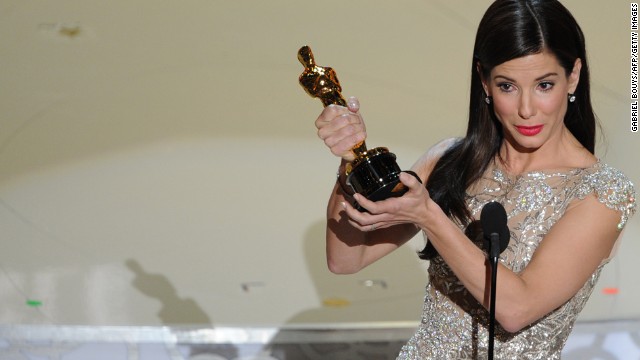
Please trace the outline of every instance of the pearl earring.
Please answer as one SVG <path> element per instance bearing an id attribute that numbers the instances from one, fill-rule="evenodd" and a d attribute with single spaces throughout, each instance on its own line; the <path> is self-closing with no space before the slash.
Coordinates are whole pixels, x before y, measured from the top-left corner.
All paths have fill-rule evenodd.
<path id="1" fill-rule="evenodd" d="M 568 93 L 568 101 L 571 103 L 575 102 L 576 98 L 576 96 L 575 95 L 570 93 L 569 95 Z"/>
<path id="2" fill-rule="evenodd" d="M 492 101 L 491 97 L 490 96 L 486 96 L 484 100 L 487 105 L 490 105 Z"/>

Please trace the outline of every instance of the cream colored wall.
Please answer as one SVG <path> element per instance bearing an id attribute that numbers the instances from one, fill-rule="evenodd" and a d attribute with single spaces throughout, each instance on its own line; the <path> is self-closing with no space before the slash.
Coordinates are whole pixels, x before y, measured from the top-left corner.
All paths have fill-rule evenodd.
<path id="1" fill-rule="evenodd" d="M 333 276 L 325 270 L 322 245 L 324 209 L 338 163 L 316 138 L 313 123 L 322 105 L 307 96 L 296 82 L 302 68 L 295 57 L 299 46 L 310 44 L 320 65 L 331 66 L 337 71 L 346 95 L 359 95 L 368 127 L 368 146 L 389 146 L 405 169 L 434 141 L 464 133 L 473 32 L 489 1 L 226 1 L 198 0 L 172 1 L 4 0 L 0 5 L 0 130 L 0 221 L 2 249 L 0 253 L 0 324 L 37 323 L 107 325 L 214 324 L 271 324 L 326 321 L 417 321 L 425 278 L 424 267 L 412 252 L 421 245 L 421 238 L 355 276 Z M 605 161 L 624 170 L 637 184 L 640 179 L 638 134 L 629 132 L 629 2 L 565 1 L 586 31 L 593 78 L 593 98 L 608 139 L 598 153 Z M 629 225 L 618 256 L 609 266 L 583 318 L 639 317 L 640 288 L 636 285 L 639 221 L 637 216 Z M 602 288 L 619 288 L 618 295 L 601 295 Z"/>

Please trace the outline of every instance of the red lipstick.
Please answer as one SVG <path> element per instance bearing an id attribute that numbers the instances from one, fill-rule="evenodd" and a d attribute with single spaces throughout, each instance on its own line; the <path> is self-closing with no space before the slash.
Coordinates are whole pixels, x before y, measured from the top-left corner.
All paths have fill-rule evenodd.
<path id="1" fill-rule="evenodd" d="M 534 136 L 541 132 L 543 128 L 544 125 L 538 125 L 536 126 L 515 126 L 518 132 L 523 135 L 528 136 Z"/>

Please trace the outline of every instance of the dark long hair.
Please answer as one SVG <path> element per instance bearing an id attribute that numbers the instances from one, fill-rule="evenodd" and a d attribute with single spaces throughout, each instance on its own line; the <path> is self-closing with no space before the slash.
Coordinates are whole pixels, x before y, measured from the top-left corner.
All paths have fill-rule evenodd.
<path id="1" fill-rule="evenodd" d="M 468 125 L 466 135 L 447 150 L 436 164 L 426 183 L 430 196 L 450 218 L 464 226 L 471 223 L 472 215 L 466 205 L 466 190 L 483 175 L 489 165 L 497 156 L 504 137 L 501 125 L 496 118 L 492 108 L 484 102 L 485 94 L 481 79 L 488 78 L 493 67 L 510 60 L 547 51 L 554 55 L 564 69 L 567 76 L 572 72 L 576 59 L 581 59 L 582 64 L 579 83 L 575 92 L 576 100 L 568 106 L 564 121 L 567 128 L 587 150 L 594 154 L 596 118 L 591 105 L 589 70 L 583 33 L 571 13 L 557 0 L 497 0 L 488 8 L 479 25 L 476 36 L 471 71 L 471 81 Z M 431 259 L 438 253 L 430 242 L 418 255 L 423 259 Z"/>

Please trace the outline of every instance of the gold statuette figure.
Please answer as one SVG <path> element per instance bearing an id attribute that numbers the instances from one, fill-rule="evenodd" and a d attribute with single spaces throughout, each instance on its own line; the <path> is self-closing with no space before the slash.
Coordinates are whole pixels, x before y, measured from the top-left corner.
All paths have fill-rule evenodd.
<path id="1" fill-rule="evenodd" d="M 299 78 L 299 82 L 308 94 L 321 100 L 324 106 L 335 104 L 346 107 L 347 105 L 345 100 L 341 94 L 342 89 L 337 78 L 335 71 L 329 67 L 324 67 L 316 65 L 312 50 L 307 46 L 303 46 L 298 53 L 298 60 L 302 63 L 305 68 Z"/>

